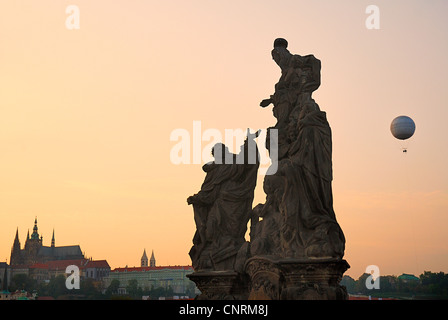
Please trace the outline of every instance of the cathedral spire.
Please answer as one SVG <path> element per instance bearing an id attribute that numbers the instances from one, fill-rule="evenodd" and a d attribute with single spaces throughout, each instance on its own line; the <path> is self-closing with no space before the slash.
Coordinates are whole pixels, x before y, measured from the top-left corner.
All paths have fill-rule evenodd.
<path id="1" fill-rule="evenodd" d="M 147 267 L 148 265 L 148 259 L 146 253 L 146 251 L 145 248 L 141 259 L 141 267 Z"/>
<path id="2" fill-rule="evenodd" d="M 53 229 L 53 233 L 51 243 L 51 247 L 55 247 L 55 242 L 54 231 L 54 227 Z"/>
<path id="3" fill-rule="evenodd" d="M 33 232 L 31 236 L 31 239 L 39 239 L 38 229 L 37 224 L 37 216 L 36 216 L 33 229 Z"/>
<path id="4" fill-rule="evenodd" d="M 18 228 L 17 228 L 15 237 L 11 251 L 10 262 L 11 265 L 19 264 L 21 261 L 21 247 L 18 234 Z"/>
<path id="5" fill-rule="evenodd" d="M 152 249 L 152 252 L 150 260 L 150 267 L 155 267 L 156 265 L 156 261 L 154 256 L 154 252 Z"/>
<path id="6" fill-rule="evenodd" d="M 16 233 L 13 245 L 13 249 L 16 248 L 17 250 L 17 247 L 19 251 L 20 249 L 20 244 L 18 232 L 18 226 L 16 232 Z"/>

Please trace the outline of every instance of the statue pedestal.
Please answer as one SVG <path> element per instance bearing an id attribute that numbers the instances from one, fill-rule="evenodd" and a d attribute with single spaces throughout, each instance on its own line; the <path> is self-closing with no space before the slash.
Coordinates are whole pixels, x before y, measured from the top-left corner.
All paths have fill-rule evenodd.
<path id="1" fill-rule="evenodd" d="M 310 259 L 304 260 L 287 259 L 278 261 L 285 280 L 281 295 L 281 299 L 288 300 L 347 300 L 348 296 L 346 288 L 338 285 L 342 278 L 343 274 L 350 266 L 345 260 L 335 259 Z"/>
<path id="2" fill-rule="evenodd" d="M 246 271 L 250 278 L 249 299 L 288 300 L 348 300 L 348 295 L 345 287 L 339 285 L 344 272 L 349 268 L 349 264 L 345 260 L 337 259 L 277 259 L 270 257 L 255 257 L 248 260 L 246 264 Z"/>
<path id="3" fill-rule="evenodd" d="M 247 276 L 242 275 L 234 271 L 198 271 L 186 276 L 195 283 L 197 287 L 202 293 L 196 297 L 196 300 L 247 300 L 248 296 L 248 281 Z"/>
<path id="4" fill-rule="evenodd" d="M 246 263 L 245 270 L 249 277 L 250 277 L 249 300 L 280 300 L 283 280 L 282 273 L 276 261 L 277 261 L 275 257 L 264 256 L 262 257 L 256 257 L 249 259 Z"/>

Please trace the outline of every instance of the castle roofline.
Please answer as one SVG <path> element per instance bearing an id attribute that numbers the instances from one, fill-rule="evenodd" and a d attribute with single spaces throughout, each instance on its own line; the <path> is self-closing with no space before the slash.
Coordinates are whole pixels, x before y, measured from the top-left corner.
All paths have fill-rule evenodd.
<path id="1" fill-rule="evenodd" d="M 85 268 L 110 268 L 109 264 L 108 264 L 107 260 L 89 260 L 86 265 Z"/>
<path id="2" fill-rule="evenodd" d="M 110 272 L 140 272 L 158 270 L 184 270 L 188 271 L 193 270 L 193 266 L 159 266 L 151 267 L 147 266 L 149 267 L 122 267 L 116 268 Z"/>
<path id="3" fill-rule="evenodd" d="M 79 269 L 83 269 L 88 262 L 88 260 L 86 259 L 73 259 L 71 260 L 57 260 L 49 261 L 47 262 L 49 271 L 50 270 L 64 270 L 70 265 L 74 265 L 78 267 Z"/>

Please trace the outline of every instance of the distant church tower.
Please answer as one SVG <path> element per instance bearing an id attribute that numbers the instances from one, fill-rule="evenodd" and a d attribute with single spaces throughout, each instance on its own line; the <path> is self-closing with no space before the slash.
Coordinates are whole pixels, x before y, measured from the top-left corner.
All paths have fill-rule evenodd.
<path id="1" fill-rule="evenodd" d="M 37 224 L 37 217 L 36 217 L 34 222 L 33 233 L 31 235 L 31 240 L 39 240 L 39 236 Z"/>
<path id="2" fill-rule="evenodd" d="M 13 245 L 11 252 L 10 263 L 12 265 L 18 264 L 22 264 L 23 262 L 23 260 L 21 254 L 21 247 L 18 234 L 18 228 L 17 228 L 15 237 Z"/>
<path id="3" fill-rule="evenodd" d="M 55 239 L 54 234 L 54 230 L 53 228 L 53 233 L 51 243 L 51 247 L 54 248 L 55 246 Z"/>
<path id="4" fill-rule="evenodd" d="M 141 259 L 141 267 L 147 267 L 148 265 L 148 258 L 146 254 L 146 250 L 144 249 L 143 255 Z"/>
<path id="5" fill-rule="evenodd" d="M 155 267 L 156 265 L 156 261 L 154 256 L 154 252 L 152 249 L 152 254 L 150 260 L 150 267 Z"/>
<path id="6" fill-rule="evenodd" d="M 39 239 L 39 236 L 37 224 L 37 217 L 36 217 L 34 222 L 33 233 L 32 233 L 30 238 L 27 239 L 25 244 L 26 254 L 28 256 L 24 259 L 23 263 L 28 264 L 32 264 L 38 262 L 37 256 L 40 248 L 42 247 L 43 238 L 42 235 Z"/>

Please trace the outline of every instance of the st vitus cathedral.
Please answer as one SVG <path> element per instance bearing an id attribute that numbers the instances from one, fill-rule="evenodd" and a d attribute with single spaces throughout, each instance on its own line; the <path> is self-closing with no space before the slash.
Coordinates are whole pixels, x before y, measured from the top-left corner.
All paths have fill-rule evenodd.
<path id="1" fill-rule="evenodd" d="M 28 230 L 28 233 L 23 250 L 20 243 L 17 229 L 11 252 L 10 265 L 31 265 L 37 263 L 44 263 L 48 261 L 59 260 L 79 259 L 83 259 L 84 256 L 79 245 L 55 247 L 55 243 L 54 230 L 50 246 L 43 246 L 43 236 L 39 236 L 37 224 L 37 217 L 34 222 L 33 232 L 30 237 Z"/>

